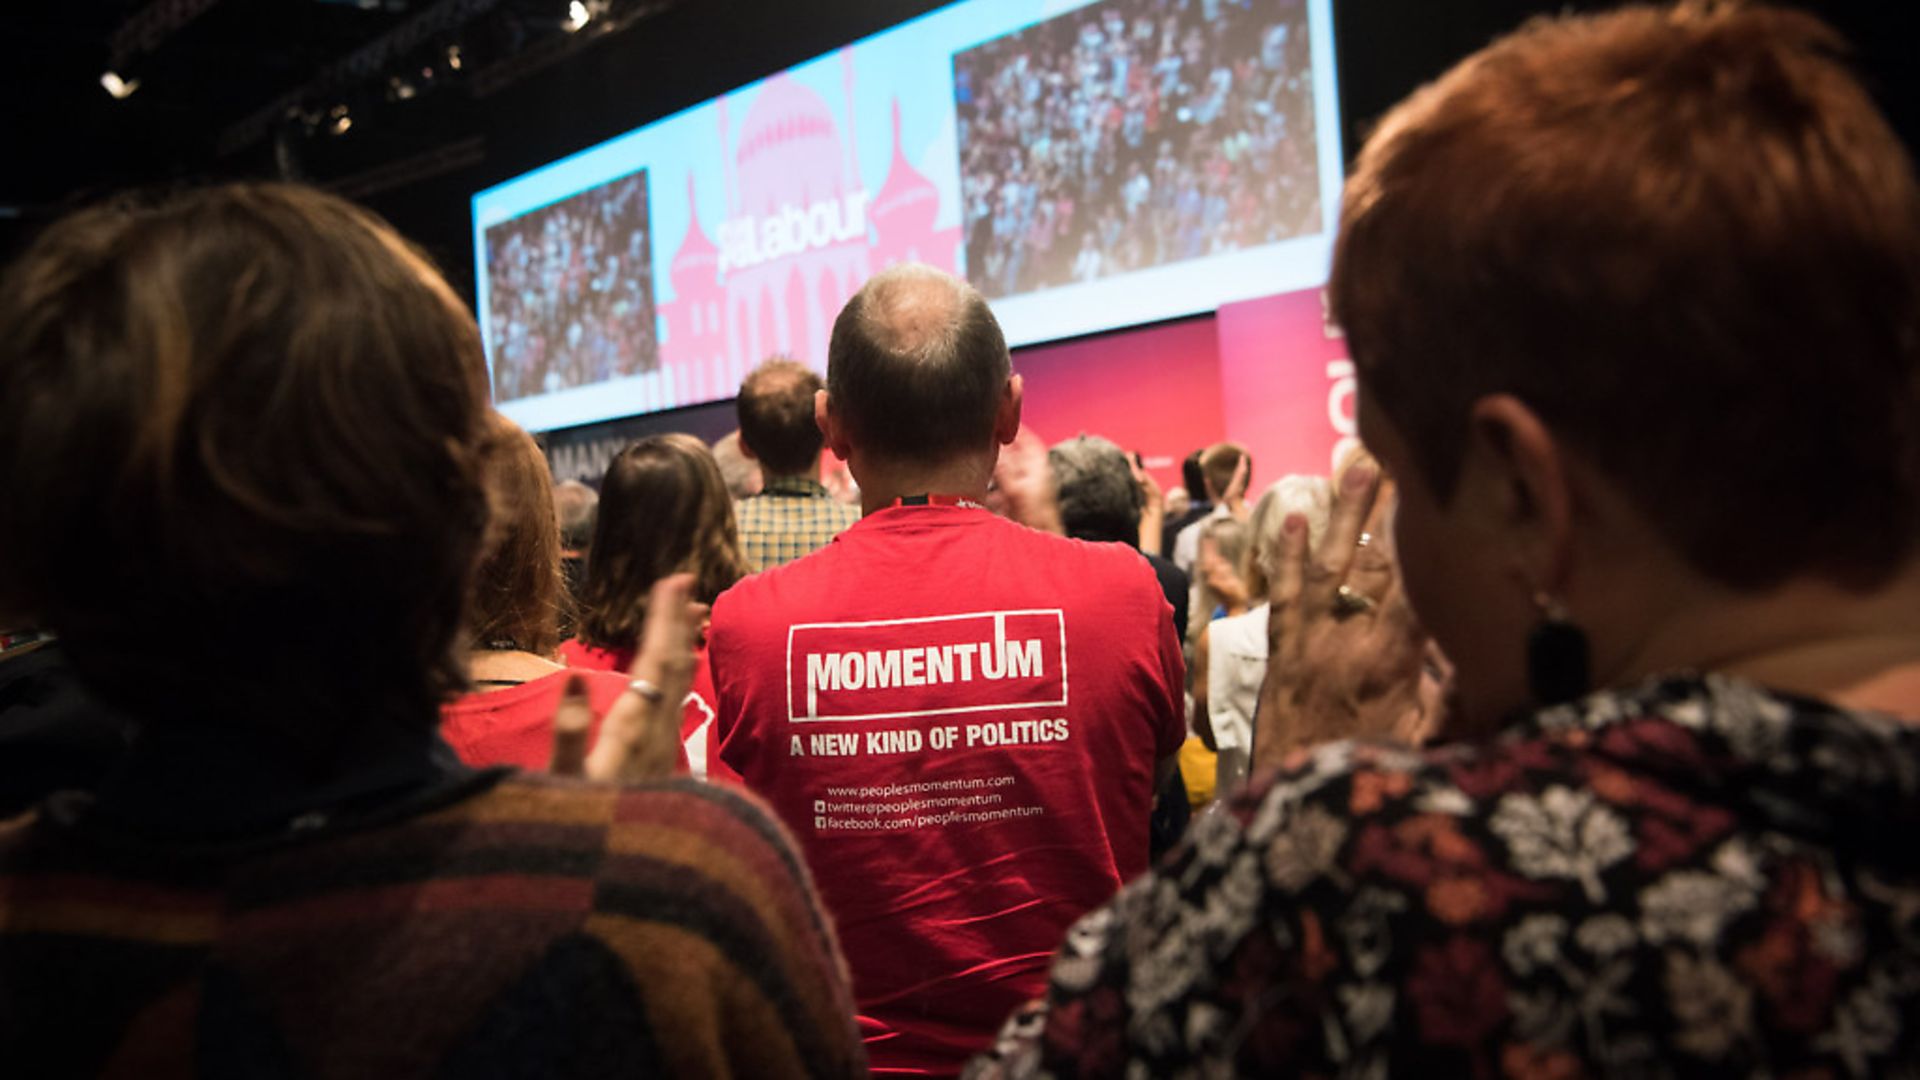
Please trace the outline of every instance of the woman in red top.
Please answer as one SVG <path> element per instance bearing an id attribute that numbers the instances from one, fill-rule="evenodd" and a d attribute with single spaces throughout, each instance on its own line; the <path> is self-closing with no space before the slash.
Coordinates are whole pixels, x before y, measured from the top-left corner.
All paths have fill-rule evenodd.
<path id="1" fill-rule="evenodd" d="M 630 664 L 646 614 L 648 594 L 657 580 L 680 571 L 694 575 L 694 599 L 707 604 L 746 574 L 730 496 L 712 453 L 698 439 L 680 433 L 650 437 L 628 447 L 614 458 L 603 480 L 597 521 L 581 588 L 578 638 L 561 645 L 561 659 L 575 667 L 624 671 Z M 703 641 L 697 650 L 693 685 L 684 707 L 682 736 L 692 773 L 703 776 L 718 762 L 712 751 L 713 690 Z"/>
<path id="2" fill-rule="evenodd" d="M 545 770 L 553 747 L 553 720 L 570 674 L 581 676 L 595 717 L 604 716 L 628 686 L 632 655 L 621 666 L 593 665 L 601 670 L 573 670 L 554 660 L 559 644 L 559 621 L 564 598 L 558 529 L 545 456 L 530 435 L 496 413 L 489 418 L 487 474 L 494 509 L 488 553 L 478 566 L 469 603 L 469 674 L 475 690 L 442 706 L 442 735 L 464 762 L 473 765 L 514 765 L 531 770 Z M 679 771 L 688 771 L 683 752 Z M 588 738 L 598 736 L 598 720 Z"/>

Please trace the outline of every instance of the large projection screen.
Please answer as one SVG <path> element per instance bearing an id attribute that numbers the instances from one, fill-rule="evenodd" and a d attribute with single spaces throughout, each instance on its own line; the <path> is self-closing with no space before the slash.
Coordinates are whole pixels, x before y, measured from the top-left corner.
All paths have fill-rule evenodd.
<path id="1" fill-rule="evenodd" d="M 990 300 L 1013 346 L 1214 310 L 1221 304 L 1323 283 L 1342 176 L 1330 0 L 964 0 L 480 192 L 473 199 L 478 308 L 497 405 L 529 430 L 547 430 L 728 398 L 758 361 L 779 353 L 824 369 L 827 338 L 837 310 L 870 274 L 897 261 L 914 260 L 967 276 Z"/>

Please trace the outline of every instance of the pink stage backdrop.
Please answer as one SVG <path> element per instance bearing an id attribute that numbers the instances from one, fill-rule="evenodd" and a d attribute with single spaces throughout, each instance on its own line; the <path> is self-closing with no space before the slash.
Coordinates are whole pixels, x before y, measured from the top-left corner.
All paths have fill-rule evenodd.
<path id="1" fill-rule="evenodd" d="M 1025 381 L 1024 422 L 1050 444 L 1084 433 L 1105 436 L 1129 451 L 1138 451 L 1163 488 L 1178 485 L 1180 458 L 1195 448 L 1219 439 L 1223 424 L 1218 344 L 1214 319 L 1204 317 L 1015 351 L 1014 365 Z"/>
<path id="2" fill-rule="evenodd" d="M 1223 306 L 1218 315 L 1016 351 L 1014 364 L 1026 383 L 1025 421 L 1050 444 L 1083 432 L 1103 435 L 1142 455 L 1164 488 L 1179 484 L 1179 460 L 1191 451 L 1227 437 L 1248 445 L 1256 462 L 1255 491 L 1287 473 L 1328 474 L 1338 455 L 1354 442 L 1354 380 L 1343 337 L 1330 333 L 1323 317 L 1322 290 L 1312 289 Z"/>
<path id="3" fill-rule="evenodd" d="M 1324 319 L 1323 290 L 1316 288 L 1224 306 L 1217 313 L 1219 385 L 1223 412 L 1223 428 L 1228 437 L 1247 444 L 1256 462 L 1255 491 L 1289 473 L 1329 475 L 1336 459 L 1358 440 L 1354 423 L 1355 383 L 1344 337 Z"/>

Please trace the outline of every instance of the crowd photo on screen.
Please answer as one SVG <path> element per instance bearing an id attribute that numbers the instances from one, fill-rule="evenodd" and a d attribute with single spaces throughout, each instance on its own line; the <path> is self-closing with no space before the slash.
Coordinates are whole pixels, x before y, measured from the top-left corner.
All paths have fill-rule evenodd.
<path id="1" fill-rule="evenodd" d="M 658 355 L 646 169 L 485 230 L 494 393 L 501 402 L 653 371 L 658 367 Z"/>
<path id="2" fill-rule="evenodd" d="M 955 55 L 954 69 L 969 280 L 988 297 L 1009 296 L 1267 244 L 1319 230 L 1320 218 L 1308 25 L 1304 0 L 1106 0 Z"/>

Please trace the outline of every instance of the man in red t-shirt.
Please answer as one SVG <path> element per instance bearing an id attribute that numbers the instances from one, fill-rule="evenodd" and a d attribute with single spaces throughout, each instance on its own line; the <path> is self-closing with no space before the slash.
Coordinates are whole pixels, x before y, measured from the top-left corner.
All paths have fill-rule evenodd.
<path id="1" fill-rule="evenodd" d="M 1009 1010 L 1043 992 L 1049 955 L 1071 923 L 1147 867 L 1151 792 L 1184 738 L 1181 652 L 1153 569 L 1129 546 L 1072 541 L 1003 520 L 981 507 L 1000 449 L 1018 432 L 1022 389 L 998 326 L 981 296 L 963 282 L 920 265 L 882 271 L 846 305 L 832 331 L 827 389 L 816 397 L 817 422 L 860 484 L 866 516 L 817 553 L 743 581 L 718 598 L 709 635 L 720 759 L 776 807 L 802 842 L 845 949 L 876 1074 L 950 1074 L 986 1043 Z"/>

